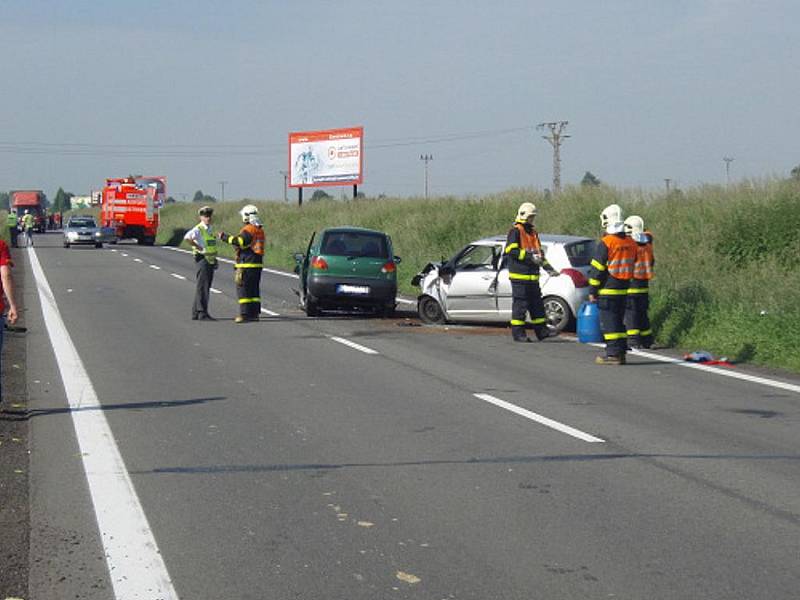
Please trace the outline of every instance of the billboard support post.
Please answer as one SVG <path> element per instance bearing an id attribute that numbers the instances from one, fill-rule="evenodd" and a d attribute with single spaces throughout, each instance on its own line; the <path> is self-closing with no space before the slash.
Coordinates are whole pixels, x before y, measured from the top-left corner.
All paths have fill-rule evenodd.
<path id="1" fill-rule="evenodd" d="M 355 184 L 353 186 L 353 199 L 356 199 L 358 195 L 358 186 L 359 185 Z"/>
<path id="2" fill-rule="evenodd" d="M 303 187 L 301 186 L 299 187 L 298 188 L 298 206 L 302 207 L 303 201 Z"/>

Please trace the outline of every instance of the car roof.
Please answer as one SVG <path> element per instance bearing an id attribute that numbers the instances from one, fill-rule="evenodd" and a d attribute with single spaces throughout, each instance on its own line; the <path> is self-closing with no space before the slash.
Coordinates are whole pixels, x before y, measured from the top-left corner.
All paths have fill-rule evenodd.
<path id="1" fill-rule="evenodd" d="M 386 236 L 386 233 L 379 231 L 365 228 L 348 226 L 343 226 L 339 227 L 335 227 L 323 229 L 319 234 L 334 233 L 366 233 L 382 235 Z"/>
<path id="2" fill-rule="evenodd" d="M 591 238 L 580 236 L 557 234 L 539 234 L 540 241 L 544 243 L 559 243 L 566 244 L 574 242 L 591 241 L 593 240 Z M 495 235 L 478 240 L 472 243 L 479 245 L 495 245 L 499 243 L 505 243 L 508 237 L 504 235 Z"/>

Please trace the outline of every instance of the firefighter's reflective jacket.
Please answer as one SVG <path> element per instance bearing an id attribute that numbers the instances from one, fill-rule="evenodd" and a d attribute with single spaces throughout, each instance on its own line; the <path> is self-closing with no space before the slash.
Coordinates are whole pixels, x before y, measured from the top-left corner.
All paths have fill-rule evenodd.
<path id="1" fill-rule="evenodd" d="M 605 235 L 597 244 L 589 275 L 590 292 L 592 295 L 609 296 L 626 295 L 633 275 L 637 249 L 637 243 L 622 233 Z"/>
<path id="2" fill-rule="evenodd" d="M 549 272 L 553 272 L 553 269 L 544 256 L 538 234 L 532 224 L 517 222 L 508 234 L 504 253 L 507 258 L 507 264 L 509 272 L 509 278 L 512 282 L 539 281 L 540 266 Z"/>
<path id="3" fill-rule="evenodd" d="M 637 243 L 637 250 L 633 273 L 633 277 L 630 283 L 629 293 L 643 293 L 645 294 L 649 292 L 649 282 L 654 276 L 654 268 L 653 237 L 651 232 L 645 231 L 646 241 L 642 243 Z"/>
<path id="4" fill-rule="evenodd" d="M 228 236 L 226 241 L 236 248 L 236 261 L 235 268 L 261 268 L 263 265 L 263 261 L 265 238 L 263 227 L 251 224 L 246 224 L 237 235 Z"/>

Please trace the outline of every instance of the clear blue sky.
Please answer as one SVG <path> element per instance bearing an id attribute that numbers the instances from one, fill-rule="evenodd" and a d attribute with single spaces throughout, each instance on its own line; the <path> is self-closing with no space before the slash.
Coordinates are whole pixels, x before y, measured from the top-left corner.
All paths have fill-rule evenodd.
<path id="1" fill-rule="evenodd" d="M 568 120 L 570 137 L 562 147 L 563 183 L 577 183 L 587 169 L 611 185 L 661 188 L 667 176 L 682 186 L 725 181 L 724 156 L 733 156 L 732 178 L 782 176 L 800 162 L 800 63 L 797 44 L 800 2 L 720 0 L 499 1 L 445 0 L 284 1 L 192 1 L 0 0 L 0 189 L 43 188 L 51 198 L 59 185 L 78 195 L 100 186 L 105 178 L 136 173 L 168 176 L 170 193 L 179 199 L 199 189 L 220 197 L 220 181 L 226 179 L 225 198 L 282 198 L 288 131 L 364 125 L 366 146 L 365 191 L 368 195 L 422 195 L 423 187 L 422 153 L 434 154 L 429 181 L 433 194 L 482 194 L 518 186 L 551 187 L 551 147 L 533 127 L 541 121 Z"/>

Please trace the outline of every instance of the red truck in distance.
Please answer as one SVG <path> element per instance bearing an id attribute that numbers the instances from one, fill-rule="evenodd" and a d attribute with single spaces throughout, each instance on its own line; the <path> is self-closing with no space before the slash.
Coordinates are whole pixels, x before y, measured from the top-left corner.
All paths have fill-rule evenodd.
<path id="1" fill-rule="evenodd" d="M 18 190 L 10 192 L 10 207 L 17 215 L 20 221 L 26 210 L 34 216 L 34 231 L 41 233 L 46 232 L 46 222 L 45 207 L 46 197 L 43 191 L 39 190 Z"/>
<path id="2" fill-rule="evenodd" d="M 106 184 L 102 191 L 101 206 L 101 227 L 113 228 L 118 239 L 136 239 L 139 245 L 154 245 L 159 223 L 159 210 L 166 198 L 166 177 L 132 176 L 134 177 L 106 179 Z"/>

